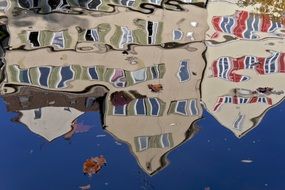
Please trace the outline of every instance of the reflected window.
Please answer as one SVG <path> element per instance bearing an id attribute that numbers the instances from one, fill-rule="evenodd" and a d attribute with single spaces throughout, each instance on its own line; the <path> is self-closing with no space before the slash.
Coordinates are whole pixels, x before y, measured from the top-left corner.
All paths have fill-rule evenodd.
<path id="1" fill-rule="evenodd" d="M 160 74 L 159 67 L 158 65 L 153 65 L 155 66 L 150 67 L 152 78 L 153 79 L 158 79 Z"/>
<path id="2" fill-rule="evenodd" d="M 22 69 L 24 70 L 20 70 L 20 77 L 19 75 L 20 82 L 30 84 L 31 83 L 29 74 L 29 70 L 27 69 Z"/>
<path id="3" fill-rule="evenodd" d="M 199 106 L 199 100 L 195 99 L 188 99 L 186 100 L 182 100 L 172 101 L 169 108 L 168 113 L 169 114 L 176 114 L 186 116 L 196 116 L 200 115 Z"/>
<path id="4" fill-rule="evenodd" d="M 157 98 L 148 98 L 148 100 L 150 104 L 150 115 L 154 116 L 158 116 L 160 112 L 160 104 Z"/>
<path id="5" fill-rule="evenodd" d="M 125 80 L 126 76 L 125 75 L 125 71 L 122 69 L 113 69 L 113 73 L 111 77 L 110 82 L 113 83 L 114 86 L 117 87 L 124 87 L 126 86 L 126 82 Z"/>
<path id="6" fill-rule="evenodd" d="M 141 82 L 146 81 L 146 69 L 144 68 L 145 69 L 141 69 L 136 71 L 132 71 L 131 74 L 133 78 L 133 80 L 136 84 L 137 83 Z"/>
<path id="7" fill-rule="evenodd" d="M 150 148 L 169 148 L 173 147 L 173 141 L 172 134 L 170 133 L 165 133 L 163 134 L 151 136 L 139 136 L 134 138 L 135 143 L 137 152 L 141 152 L 146 150 Z"/>
<path id="8" fill-rule="evenodd" d="M 40 76 L 39 81 L 40 85 L 43 86 L 48 87 L 49 82 L 49 78 L 51 71 L 51 67 L 39 67 L 39 72 Z"/>
<path id="9" fill-rule="evenodd" d="M 165 134 L 163 134 L 160 136 L 161 142 L 161 147 L 163 148 L 167 148 L 171 146 L 171 143 L 169 133 Z"/>
<path id="10" fill-rule="evenodd" d="M 34 112 L 34 119 L 40 119 L 42 115 L 42 111 L 40 107 L 39 109 L 35 109 Z"/>
<path id="11" fill-rule="evenodd" d="M 113 115 L 126 115 L 127 111 L 127 104 L 123 105 L 114 106 L 113 109 Z"/>
<path id="12" fill-rule="evenodd" d="M 142 137 L 138 137 L 137 141 L 138 139 L 138 151 L 143 151 L 148 149 L 149 145 L 149 137 L 145 136 L 140 136 Z"/>
<path id="13" fill-rule="evenodd" d="M 224 101 L 226 102 L 224 103 L 232 103 L 232 97 L 226 96 Z"/>
<path id="14" fill-rule="evenodd" d="M 183 36 L 183 32 L 181 30 L 177 29 L 176 29 L 174 30 L 173 31 L 173 40 L 177 41 L 181 40 Z"/>
<path id="15" fill-rule="evenodd" d="M 229 71 L 231 68 L 231 62 L 230 58 L 226 57 L 223 57 L 218 60 L 218 65 L 217 69 L 218 71 L 218 75 L 220 78 L 224 78 L 225 79 L 229 78 L 228 75 Z"/>
<path id="16" fill-rule="evenodd" d="M 265 97 L 259 97 L 257 101 L 260 103 L 267 103 L 267 98 Z"/>
<path id="17" fill-rule="evenodd" d="M 39 36 L 40 35 L 39 32 L 35 31 L 36 32 L 30 32 L 29 35 L 28 39 L 30 42 L 33 48 L 34 47 L 40 47 Z"/>
<path id="18" fill-rule="evenodd" d="M 133 40 L 132 31 L 130 30 L 126 27 L 121 27 L 122 33 L 122 34 L 119 44 L 119 48 L 123 48 L 127 45 L 133 42 Z"/>
<path id="19" fill-rule="evenodd" d="M 197 104 L 197 100 L 195 99 L 193 99 L 189 101 L 189 107 L 190 115 L 199 115 L 199 112 Z"/>
<path id="20" fill-rule="evenodd" d="M 260 97 L 254 96 L 247 98 L 236 96 L 222 96 L 220 97 L 219 97 L 215 105 L 214 106 L 213 111 L 218 111 L 221 107 L 222 105 L 227 103 L 238 104 L 249 104 L 260 103 L 264 103 L 270 105 L 272 105 L 272 99 L 268 97 Z"/>
<path id="21" fill-rule="evenodd" d="M 248 102 L 248 98 L 239 98 L 239 103 L 242 104 L 246 104 Z"/>
<path id="22" fill-rule="evenodd" d="M 126 6 L 133 6 L 135 2 L 135 0 L 120 0 L 120 4 Z"/>
<path id="23" fill-rule="evenodd" d="M 34 3 L 33 5 L 34 0 L 18 0 L 18 3 L 21 8 L 29 9 L 34 8 Z"/>
<path id="24" fill-rule="evenodd" d="M 93 10 L 98 10 L 101 4 L 102 4 L 102 0 L 92 0 L 87 4 L 87 8 Z"/>
<path id="25" fill-rule="evenodd" d="M 163 0 L 149 0 L 150 3 L 158 5 L 161 5 L 161 1 Z"/>
<path id="26" fill-rule="evenodd" d="M 62 49 L 66 46 L 63 44 L 65 44 L 63 31 L 59 31 L 61 32 L 55 32 L 53 33 L 52 44 L 53 45 L 61 49 Z"/>
<path id="27" fill-rule="evenodd" d="M 154 44 L 156 43 L 156 39 L 158 28 L 159 23 L 157 22 L 155 22 L 147 21 L 147 27 L 146 25 L 147 29 L 146 27 L 148 34 L 148 44 Z"/>
<path id="28" fill-rule="evenodd" d="M 276 31 L 277 29 L 282 28 L 282 23 L 271 20 L 268 16 L 252 13 L 245 11 L 236 11 L 234 15 L 230 16 L 216 16 L 212 17 L 212 23 L 216 31 L 225 33 L 233 35 L 239 38 L 250 39 L 257 39 L 261 38 L 255 33 L 258 32 L 264 32 L 271 33 Z M 261 22 L 262 24 L 267 27 L 261 27 L 260 24 Z M 244 21 L 242 22 L 238 22 L 242 20 Z"/>
<path id="29" fill-rule="evenodd" d="M 180 62 L 179 71 L 177 74 L 180 81 L 180 82 L 184 82 L 190 80 L 190 77 L 189 64 L 187 60 L 184 60 Z"/>
<path id="30" fill-rule="evenodd" d="M 61 9 L 62 10 L 67 8 L 68 10 L 70 7 L 70 6 L 67 2 L 66 0 L 58 0 L 56 1 L 52 0 L 48 0 L 48 4 L 51 8 L 51 10 Z"/>
<path id="31" fill-rule="evenodd" d="M 238 130 L 242 130 L 243 120 L 244 122 L 245 115 L 242 115 L 239 113 L 238 117 L 235 121 L 233 125 L 234 129 Z"/>
<path id="32" fill-rule="evenodd" d="M 65 67 L 61 67 L 60 73 L 61 79 L 58 85 L 58 88 L 62 88 L 67 87 L 67 83 L 72 80 L 73 80 L 74 76 L 74 73 L 71 67 L 72 66 L 63 66 Z"/>
<path id="33" fill-rule="evenodd" d="M 85 37 L 86 41 L 90 41 L 99 42 L 99 34 L 97 29 L 88 29 L 90 30 L 86 30 Z"/>
<path id="34" fill-rule="evenodd" d="M 114 106 L 110 106 L 112 110 L 113 108 L 112 114 L 115 115 L 120 115 L 139 116 L 153 116 L 158 117 L 162 115 L 165 108 L 165 103 L 158 98 L 139 98 L 126 103 L 125 105 L 121 106 L 118 105 Z"/>
<path id="35" fill-rule="evenodd" d="M 255 64 L 258 64 L 258 59 L 256 57 L 250 56 L 245 56 L 245 68 L 248 69 L 252 69 Z"/>
<path id="36" fill-rule="evenodd" d="M 279 62 L 280 62 L 278 58 L 279 58 L 280 53 L 275 52 L 274 54 L 273 52 L 273 55 L 265 59 L 265 63 L 264 67 L 265 69 L 265 73 L 278 73 L 280 68 L 278 68 L 279 64 Z"/>
<path id="37" fill-rule="evenodd" d="M 186 100 L 180 100 L 182 101 L 177 101 L 176 107 L 175 110 L 176 113 L 184 115 L 188 115 L 187 114 L 186 108 L 187 102 Z"/>
<path id="38" fill-rule="evenodd" d="M 98 74 L 96 67 L 90 67 L 92 68 L 88 68 L 88 73 L 91 79 L 94 80 L 98 80 L 99 79 Z"/>
<path id="39" fill-rule="evenodd" d="M 137 99 L 135 103 L 135 115 L 146 115 L 146 107 L 144 99 Z"/>

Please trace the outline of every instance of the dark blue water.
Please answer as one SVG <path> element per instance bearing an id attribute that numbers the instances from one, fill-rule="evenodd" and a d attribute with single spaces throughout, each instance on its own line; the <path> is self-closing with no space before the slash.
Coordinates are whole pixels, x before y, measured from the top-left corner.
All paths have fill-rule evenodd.
<path id="1" fill-rule="evenodd" d="M 117 143 L 115 139 L 101 128 L 99 113 L 95 112 L 86 113 L 77 120 L 94 127 L 87 133 L 75 135 L 69 142 L 61 137 L 49 143 L 42 138 L 32 133 L 25 126 L 10 121 L 17 113 L 8 113 L 2 100 L 0 106 L 1 121 L 0 146 L 1 153 L 0 162 L 0 189 L 7 190 L 40 190 L 64 189 L 73 190 L 79 189 L 79 186 L 90 184 L 92 189 L 173 189 L 198 190 L 202 189 L 219 190 L 223 189 L 240 190 L 271 190 L 284 189 L 285 166 L 282 162 L 285 158 L 285 153 L 283 136 L 285 129 L 282 125 L 285 104 L 281 104 L 268 112 L 261 124 L 244 138 L 238 139 L 230 132 L 221 126 L 208 113 L 204 113 L 204 118 L 199 121 L 200 131 L 195 137 L 170 153 L 168 157 L 171 164 L 159 173 L 152 177 L 145 174 L 138 166 L 135 159 L 130 153 L 127 145 Z M 82 164 L 87 158 L 101 154 L 105 156 L 108 163 L 99 173 L 90 178 L 82 173 Z M 252 163 L 244 163 L 240 160 L 252 160 Z M 103 134 L 107 136 L 101 137 L 95 137 Z"/>
<path id="2" fill-rule="evenodd" d="M 282 46 L 285 42 L 284 17 L 276 18 L 261 9 L 252 10 L 245 6 L 249 1 L 243 0 L 236 2 L 197 0 L 189 1 L 155 0 L 84 0 L 0 0 L 0 170 L 0 190 L 149 190 L 285 190 L 285 153 L 283 135 L 285 131 L 284 126 L 285 102 L 275 106 L 283 98 L 285 89 L 282 85 L 282 77 L 285 72 L 285 54 Z M 83 174 L 83 166 L 86 160 L 103 154 L 108 163 L 97 173 L 91 176 Z M 65 124 L 71 127 L 65 135 L 45 123 L 48 118 L 58 120 L 58 128 Z M 262 111 L 265 115 L 258 126 L 248 126 Z M 45 111 L 61 110 L 62 118 L 49 113 L 41 118 Z M 35 126 L 41 127 L 41 136 L 29 130 Z M 31 120 L 18 122 L 20 113 Z M 195 132 L 195 126 L 192 122 L 201 117 L 197 122 L 198 132 L 192 137 Z M 48 134 L 53 132 L 59 137 L 52 140 Z M 168 166 L 164 166 L 163 157 L 168 158 Z M 244 136 L 242 134 L 252 127 L 251 131 Z M 210 113 L 202 109 L 202 102 Z M 246 69 L 252 71 L 247 78 Z M 124 139 L 129 143 L 122 142 L 116 138 Z M 277 8 L 275 13 L 285 12 Z M 227 127 L 222 127 L 220 123 L 227 123 Z M 161 159 L 159 164 L 155 162 L 157 157 Z M 107 130 L 112 131 L 117 137 L 111 135 Z M 127 143 L 134 145 L 132 151 Z M 156 171 L 158 167 L 165 167 L 160 171 Z M 44 127 L 51 127 L 47 133 Z M 242 57 L 251 57 L 249 61 Z M 20 112 L 8 112 L 7 109 Z M 220 5 L 221 12 L 217 11 Z M 14 89 L 15 93 L 8 91 Z"/>

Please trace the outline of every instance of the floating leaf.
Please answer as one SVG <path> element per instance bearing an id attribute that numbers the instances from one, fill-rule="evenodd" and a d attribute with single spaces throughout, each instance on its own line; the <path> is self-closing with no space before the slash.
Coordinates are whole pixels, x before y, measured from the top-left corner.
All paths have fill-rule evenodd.
<path id="1" fill-rule="evenodd" d="M 152 92 L 160 92 L 163 88 L 161 84 L 149 84 L 148 86 L 149 90 L 150 88 Z"/>
<path id="2" fill-rule="evenodd" d="M 92 157 L 84 162 L 83 167 L 83 173 L 86 174 L 91 177 L 94 174 L 98 173 L 101 169 L 103 165 L 106 165 L 106 160 L 103 155 L 101 155 L 97 157 Z"/>

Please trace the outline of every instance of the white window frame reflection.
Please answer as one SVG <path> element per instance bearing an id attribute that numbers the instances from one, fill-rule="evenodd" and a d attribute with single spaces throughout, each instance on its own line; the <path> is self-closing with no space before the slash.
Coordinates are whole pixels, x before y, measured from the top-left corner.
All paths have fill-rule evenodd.
<path id="1" fill-rule="evenodd" d="M 147 150 L 149 147 L 149 138 L 151 137 L 145 136 L 139 136 L 138 138 L 137 136 L 138 142 L 138 146 L 140 147 L 138 147 L 140 152 L 143 151 Z M 143 140 L 144 142 L 145 140 L 145 145 L 142 144 L 144 144 Z"/>

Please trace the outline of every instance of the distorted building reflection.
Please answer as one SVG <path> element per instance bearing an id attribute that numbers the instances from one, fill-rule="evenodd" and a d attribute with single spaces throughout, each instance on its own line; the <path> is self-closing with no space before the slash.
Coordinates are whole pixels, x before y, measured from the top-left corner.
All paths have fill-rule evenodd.
<path id="1" fill-rule="evenodd" d="M 238 137 L 242 137 L 247 133 L 258 125 L 268 110 L 282 100 L 284 96 L 285 87 L 280 81 L 284 80 L 285 57 L 284 50 L 285 38 L 280 35 L 285 26 L 276 21 L 270 20 L 268 15 L 259 15 L 251 13 L 254 10 L 240 11 L 235 11 L 241 9 L 238 5 L 227 2 L 213 2 L 208 4 L 209 16 L 208 20 L 210 28 L 207 33 L 208 38 L 206 58 L 207 58 L 207 64 L 202 85 L 202 99 L 208 111 L 224 126 L 229 129 Z M 217 10 L 220 6 L 224 6 L 224 11 L 217 14 Z M 264 38 L 266 39 L 257 41 L 254 35 L 259 34 L 258 39 Z M 213 33 L 218 32 L 217 38 L 213 38 Z M 228 35 L 236 36 L 234 39 L 226 37 Z M 235 18 L 227 15 L 236 14 Z M 231 43 L 226 43 L 228 38 Z"/>
<path id="2" fill-rule="evenodd" d="M 107 97 L 106 102 L 105 120 L 106 130 L 110 132 L 119 139 L 129 144 L 141 167 L 149 174 L 153 174 L 166 166 L 167 164 L 166 154 L 174 148 L 192 137 L 197 131 L 194 122 L 202 116 L 202 108 L 200 104 L 200 83 L 205 63 L 201 56 L 206 47 L 200 43 L 196 43 L 180 48 L 165 50 L 159 48 L 139 47 L 134 48 L 138 54 L 134 57 L 146 66 L 158 59 L 167 66 L 163 78 L 131 86 L 126 90 L 115 91 L 111 90 Z M 146 84 L 161 84 L 158 92 L 154 91 Z M 154 55 L 159 52 L 160 56 L 145 56 L 148 55 Z"/>
<path id="3" fill-rule="evenodd" d="M 90 87 L 83 92 L 78 93 L 59 91 L 55 91 L 47 90 L 31 86 L 24 86 L 10 85 L 3 88 L 6 90 L 6 94 L 2 96 L 9 112 L 19 112 L 19 116 L 15 119 L 22 123 L 33 132 L 43 137 L 49 141 L 51 141 L 67 133 L 72 130 L 72 123 L 81 115 L 86 112 L 95 111 L 100 111 L 100 101 L 102 103 L 108 91 L 105 87 L 97 85 Z"/>
<path id="4" fill-rule="evenodd" d="M 135 10 L 139 11 L 143 13 L 150 13 L 154 11 L 159 8 L 165 8 L 173 10 L 181 10 L 184 8 L 183 4 L 190 4 L 200 6 L 204 6 L 206 1 L 204 0 L 181 0 L 179 4 L 166 1 L 158 0 L 80 0 L 82 1 L 74 0 L 61 0 L 57 1 L 47 0 L 49 1 L 43 0 L 18 0 L 14 1 L 4 0 L 5 3 L 9 2 L 19 9 L 21 9 L 17 11 L 26 10 L 32 10 L 40 14 L 44 14 L 57 12 L 64 13 L 80 14 L 88 12 L 95 12 L 93 11 L 111 13 L 115 11 L 119 7 L 125 7 L 131 10 Z"/>
<path id="5" fill-rule="evenodd" d="M 182 10 L 176 11 L 169 9 L 157 9 L 151 14 L 144 14 L 133 11 L 128 11 L 128 9 L 123 7 L 119 8 L 116 12 L 102 15 L 78 14 L 60 14 L 58 11 L 51 14 L 39 15 L 33 12 L 37 9 L 25 10 L 23 14 L 15 14 L 16 9 L 13 4 L 5 12 L 9 20 L 10 42 L 10 49 L 20 49 L 31 50 L 48 47 L 55 51 L 71 50 L 75 50 L 79 52 L 105 52 L 110 49 L 123 50 L 128 50 L 130 45 L 159 45 L 164 47 L 167 43 L 173 43 L 181 44 L 204 40 L 204 32 L 207 27 L 205 20 L 207 15 L 205 9 L 186 3 L 181 2 Z M 24 1 L 30 4 L 34 1 Z"/>
<path id="6" fill-rule="evenodd" d="M 104 129 L 120 140 L 127 143 L 142 169 L 147 173 L 151 175 L 162 169 L 168 164 L 167 153 L 194 136 L 197 131 L 196 121 L 202 116 L 200 85 L 205 64 L 202 55 L 206 48 L 203 42 L 207 28 L 206 19 L 207 14 L 205 9 L 190 4 L 201 5 L 199 1 L 189 1 L 185 0 L 174 3 L 169 1 L 50 1 L 9 1 L 9 5 L 5 12 L 9 20 L 8 28 L 10 33 L 9 48 L 5 56 L 6 63 L 5 78 L 2 89 L 3 96 L 9 111 L 16 111 L 22 113 L 17 120 L 24 124 L 33 132 L 51 141 L 56 138 L 64 135 L 66 139 L 72 138 L 76 123 L 76 118 L 86 111 L 98 111 L 102 112 Z M 152 14 L 142 14 L 146 9 Z"/>
<path id="7" fill-rule="evenodd" d="M 24 85 L 21 89 L 27 89 L 31 88 L 41 90 L 38 92 L 30 93 L 34 100 L 40 97 L 40 91 L 56 94 L 62 94 L 67 97 L 76 92 L 78 99 L 85 98 L 85 93 L 80 92 L 92 85 L 104 85 L 109 92 L 105 100 L 103 112 L 105 129 L 111 133 L 120 140 L 129 144 L 141 167 L 149 174 L 153 174 L 167 165 L 166 154 L 175 147 L 192 137 L 198 131 L 194 124 L 202 115 L 202 109 L 200 103 L 200 84 L 205 63 L 201 55 L 206 47 L 201 43 L 192 43 L 176 49 L 164 49 L 157 47 L 145 47 L 141 46 L 135 47 L 129 54 L 125 55 L 118 51 L 111 51 L 104 54 L 89 53 L 76 55 L 77 59 L 81 58 L 86 60 L 85 64 L 80 65 L 62 66 L 57 61 L 53 62 L 55 66 L 35 66 L 28 68 L 29 58 L 21 63 L 21 67 L 10 63 L 20 62 L 22 56 L 10 57 L 11 53 L 7 53 L 7 79 L 4 86 Z M 20 121 L 26 124 L 33 131 L 50 140 L 63 135 L 63 131 L 52 136 L 47 133 L 57 131 L 40 123 L 52 124 L 45 121 L 54 116 L 48 114 L 55 108 L 68 118 L 57 118 L 65 123 L 62 128 L 67 133 L 72 122 L 85 111 L 93 111 L 86 109 L 79 109 L 74 101 L 60 101 L 63 105 L 58 105 L 52 100 L 43 98 L 47 105 L 39 105 L 31 109 L 32 100 L 27 97 L 13 92 L 10 96 L 20 99 L 16 101 L 4 99 L 8 102 L 8 107 L 17 102 L 22 108 L 17 110 L 23 114 Z M 103 60 L 106 66 L 94 65 L 93 60 Z M 62 52 L 52 52 L 53 56 L 46 63 L 60 56 Z M 39 55 L 32 53 L 41 50 L 34 50 L 30 54 L 35 61 Z M 97 96 L 89 93 L 90 97 L 85 101 L 93 99 L 96 103 Z M 33 128 L 40 129 L 44 127 L 43 131 L 37 131 Z M 25 105 L 29 107 L 28 111 L 23 109 Z M 114 66 L 114 59 L 116 68 L 110 68 L 107 66 Z M 154 89 L 157 84 L 159 90 Z M 7 94 L 11 93 L 7 87 Z M 45 65 L 45 60 L 40 63 Z M 97 106 L 94 111 L 98 111 Z"/>

